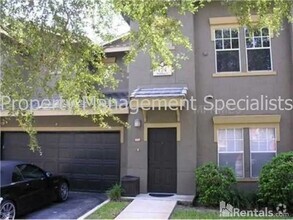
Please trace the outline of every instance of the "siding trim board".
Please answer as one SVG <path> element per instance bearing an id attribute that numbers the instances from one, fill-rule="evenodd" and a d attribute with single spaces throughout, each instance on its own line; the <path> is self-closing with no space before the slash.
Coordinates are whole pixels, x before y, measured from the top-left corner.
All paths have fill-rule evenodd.
<path id="1" fill-rule="evenodd" d="M 231 16 L 227 17 L 215 17 L 209 18 L 209 22 L 211 26 L 214 25 L 224 25 L 239 24 L 239 18 L 235 16 Z M 259 20 L 259 16 L 255 15 L 252 15 L 251 17 L 253 22 L 257 22 Z"/>
<path id="2" fill-rule="evenodd" d="M 231 28 L 238 28 L 243 26 L 239 23 L 239 18 L 235 16 L 230 16 L 232 17 L 213 17 L 209 18 L 209 21 L 211 33 L 211 41 L 215 41 L 215 37 L 214 33 L 216 29 Z M 256 15 L 252 15 L 251 18 L 253 23 L 255 23 L 259 21 L 259 16 Z M 274 37 L 273 33 L 270 33 L 270 37 L 272 38 Z"/>
<path id="3" fill-rule="evenodd" d="M 263 127 L 270 128 L 275 128 L 277 141 L 280 141 L 280 126 L 281 116 L 279 115 L 242 115 L 240 116 L 215 116 L 213 117 L 214 129 L 214 142 L 217 142 L 217 130 L 223 128 L 265 128 Z"/>
<path id="4" fill-rule="evenodd" d="M 130 50 L 130 46 L 122 46 L 120 47 L 109 47 L 105 49 L 105 53 L 108 53 L 121 52 L 129 51 Z"/>
<path id="5" fill-rule="evenodd" d="M 175 126 L 176 130 L 176 140 L 179 141 L 181 140 L 181 124 L 179 123 L 144 123 L 144 141 L 148 141 L 148 129 L 151 128 L 174 128 Z"/>
<path id="6" fill-rule="evenodd" d="M 237 73 L 239 72 L 223 73 L 215 73 L 211 76 L 218 78 L 216 77 L 240 77 L 257 76 L 273 76 L 277 75 L 277 72 L 275 71 L 268 71 L 266 72 L 241 72 Z"/>
<path id="7" fill-rule="evenodd" d="M 68 116 L 77 115 L 72 112 L 73 111 L 68 110 L 34 110 L 32 111 L 34 116 Z M 129 114 L 129 108 L 127 107 L 123 108 L 111 109 L 108 110 L 113 114 Z M 0 111 L 0 117 L 5 117 L 9 116 L 10 117 L 14 117 L 8 114 L 10 113 L 7 111 Z M 93 110 L 86 110 L 84 111 L 86 114 L 93 115 L 97 114 L 97 112 Z"/>

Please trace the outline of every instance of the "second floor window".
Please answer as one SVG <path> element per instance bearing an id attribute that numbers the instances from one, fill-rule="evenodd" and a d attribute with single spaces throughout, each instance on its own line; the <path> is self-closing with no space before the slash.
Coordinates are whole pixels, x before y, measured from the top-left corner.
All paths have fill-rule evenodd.
<path id="1" fill-rule="evenodd" d="M 239 40 L 239 34 L 238 29 L 234 28 L 231 28 L 227 29 L 221 29 L 215 30 L 215 39 L 216 61 L 216 66 L 217 72 L 235 72 L 240 71 L 240 61 Z"/>
<path id="2" fill-rule="evenodd" d="M 271 39 L 270 32 L 268 28 L 263 28 L 259 30 L 253 31 L 249 31 L 248 29 L 228 28 L 220 28 L 214 30 L 215 59 L 216 63 L 216 73 L 228 73 L 239 72 L 243 69 L 248 72 L 263 71 L 273 71 L 272 62 Z M 244 57 L 243 60 L 239 58 Z M 243 67 L 246 65 L 246 68 Z"/>
<path id="3" fill-rule="evenodd" d="M 247 65 L 248 71 L 257 71 L 272 70 L 271 53 L 271 46 L 269 30 L 268 28 L 263 28 L 260 30 L 258 30 L 250 33 L 247 29 L 245 31 L 247 59 Z"/>

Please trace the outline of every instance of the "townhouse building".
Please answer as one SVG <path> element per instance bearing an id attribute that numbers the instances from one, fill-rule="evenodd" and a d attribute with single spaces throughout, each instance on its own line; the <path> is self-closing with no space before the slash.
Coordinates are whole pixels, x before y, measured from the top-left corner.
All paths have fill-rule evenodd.
<path id="1" fill-rule="evenodd" d="M 109 62 L 117 62 L 121 67 L 121 73 L 116 75 L 120 82 L 116 90 L 105 90 L 105 94 L 118 100 L 125 99 L 129 100 L 129 105 L 122 109 L 113 109 L 113 113 L 122 120 L 129 123 L 130 127 L 126 128 L 109 120 L 110 128 L 101 128 L 88 119 L 73 115 L 69 111 L 53 110 L 40 110 L 35 112 L 39 141 L 42 148 L 42 155 L 32 153 L 24 146 L 29 140 L 13 120 L 1 127 L 1 159 L 18 159 L 32 161 L 46 169 L 68 176 L 74 190 L 99 191 L 109 188 L 113 183 L 118 182 L 122 176 L 131 175 L 140 177 L 140 193 L 152 192 L 186 194 L 194 194 L 196 190 L 194 168 L 212 161 L 220 166 L 230 166 L 237 177 L 239 187 L 249 190 L 256 188 L 261 168 L 279 153 L 293 150 L 293 112 L 292 108 L 293 90 L 293 29 L 292 24 L 284 22 L 279 35 L 274 35 L 267 26 L 256 31 L 249 30 L 239 25 L 237 18 L 233 15 L 219 2 L 213 2 L 195 14 L 180 15 L 174 10 L 170 10 L 170 15 L 180 19 L 183 25 L 182 30 L 192 44 L 192 52 L 180 47 L 171 47 L 173 53 L 185 53 L 188 59 L 181 62 L 181 69 L 176 69 L 164 66 L 156 71 L 152 71 L 150 57 L 141 51 L 135 61 L 128 66 L 123 65 L 123 58 L 129 49 L 129 44 L 119 39 L 107 45 L 106 50 Z M 136 28 L 136 24 L 130 20 L 130 28 Z"/>

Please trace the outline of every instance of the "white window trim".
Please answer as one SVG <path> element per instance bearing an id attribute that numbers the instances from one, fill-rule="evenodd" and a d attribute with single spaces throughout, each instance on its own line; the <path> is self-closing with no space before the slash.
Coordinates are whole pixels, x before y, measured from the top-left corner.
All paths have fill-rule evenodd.
<path id="1" fill-rule="evenodd" d="M 213 33 L 214 39 L 213 38 L 214 44 L 214 49 L 215 63 L 215 67 L 216 73 L 214 74 L 221 75 L 219 74 L 236 73 L 241 73 L 242 68 L 241 67 L 241 53 L 240 49 L 241 45 L 240 38 L 240 29 L 237 27 L 233 27 L 234 26 L 230 27 L 226 27 L 228 28 L 222 27 L 221 27 L 213 29 Z M 238 51 L 239 57 L 239 71 L 234 71 L 218 72 L 217 65 L 217 51 Z M 237 29 L 238 33 L 238 38 L 234 38 L 230 37 L 230 42 L 233 39 L 238 39 L 238 48 L 222 49 L 216 49 L 216 40 L 217 40 L 215 36 L 215 32 L 216 30 L 224 30 L 225 29 L 230 29 L 231 32 L 231 29 Z M 225 38 L 222 38 L 222 40 L 223 42 Z M 223 31 L 222 31 L 222 35 L 223 33 Z M 232 44 L 231 45 L 232 47 Z"/>
<path id="2" fill-rule="evenodd" d="M 243 151 L 230 151 L 220 152 L 219 150 L 220 155 L 221 153 L 225 154 L 228 153 L 226 154 L 232 153 L 230 154 L 235 153 L 243 153 Z"/>
<path id="3" fill-rule="evenodd" d="M 274 72 L 273 64 L 272 53 L 272 37 L 270 29 L 268 27 L 268 35 L 267 37 L 269 38 L 270 46 L 268 47 L 258 47 L 248 48 L 246 44 L 246 39 L 248 39 L 251 37 L 247 37 L 246 34 L 246 29 L 248 28 L 244 28 L 244 34 L 245 48 L 245 52 L 246 58 L 245 56 L 246 69 L 247 73 L 256 73 L 265 72 L 263 71 L 270 73 L 270 72 Z M 269 70 L 249 70 L 248 65 L 248 50 L 257 50 L 260 49 L 270 49 L 270 57 L 271 69 Z"/>

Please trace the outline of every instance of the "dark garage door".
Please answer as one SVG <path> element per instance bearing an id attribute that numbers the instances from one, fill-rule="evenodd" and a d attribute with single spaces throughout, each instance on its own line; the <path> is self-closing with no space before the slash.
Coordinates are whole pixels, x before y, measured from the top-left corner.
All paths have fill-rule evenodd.
<path id="1" fill-rule="evenodd" d="M 120 176 L 120 136 L 119 132 L 60 132 L 56 133 L 48 132 L 39 132 L 37 136 L 41 147 L 41 153 L 37 152 L 34 153 L 28 149 L 28 143 L 29 139 L 27 134 L 18 132 L 3 132 L 1 136 L 2 141 L 2 152 L 1 159 L 8 160 L 21 160 L 31 162 L 51 172 L 67 176 L 70 182 L 71 189 L 85 191 L 104 191 L 117 182 L 119 182 Z"/>

